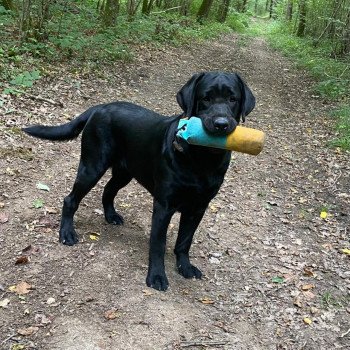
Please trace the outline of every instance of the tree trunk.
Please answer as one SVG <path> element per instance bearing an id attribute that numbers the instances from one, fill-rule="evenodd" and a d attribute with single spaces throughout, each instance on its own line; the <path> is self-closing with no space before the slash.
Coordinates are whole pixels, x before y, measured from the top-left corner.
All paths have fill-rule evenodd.
<path id="1" fill-rule="evenodd" d="M 11 11 L 15 10 L 15 6 L 13 2 L 13 0 L 0 0 L 0 5 L 3 6 L 6 10 L 10 10 Z"/>
<path id="2" fill-rule="evenodd" d="M 342 35 L 341 39 L 340 37 L 341 42 L 339 52 L 339 54 L 344 55 L 342 56 L 350 55 L 350 7 L 347 11 L 347 16 L 344 29 Z"/>
<path id="3" fill-rule="evenodd" d="M 248 0 L 243 0 L 241 6 L 241 11 L 242 13 L 246 12 L 247 8 L 247 6 Z"/>
<path id="4" fill-rule="evenodd" d="M 274 4 L 274 0 L 270 0 L 269 13 L 269 18 L 272 18 L 273 16 Z"/>
<path id="5" fill-rule="evenodd" d="M 102 20 L 103 24 L 107 27 L 115 25 L 118 13 L 119 13 L 119 0 L 105 0 L 101 6 L 102 12 Z"/>
<path id="6" fill-rule="evenodd" d="M 30 28 L 32 23 L 31 12 L 32 3 L 31 0 L 23 0 L 22 11 L 20 19 L 20 26 L 21 40 L 22 42 L 27 40 Z"/>
<path id="7" fill-rule="evenodd" d="M 217 18 L 218 22 L 223 23 L 226 21 L 230 5 L 230 0 L 222 0 L 221 6 L 219 8 Z"/>
<path id="8" fill-rule="evenodd" d="M 255 16 L 257 16 L 258 8 L 258 0 L 255 0 L 254 6 L 254 10 Z"/>
<path id="9" fill-rule="evenodd" d="M 127 10 L 128 20 L 131 21 L 132 21 L 141 3 L 141 0 L 137 1 L 138 0 L 128 0 L 127 3 Z"/>
<path id="10" fill-rule="evenodd" d="M 286 15 L 286 19 L 287 21 L 291 21 L 292 20 L 293 12 L 293 0 L 288 0 L 287 2 Z"/>
<path id="11" fill-rule="evenodd" d="M 154 0 L 143 0 L 142 7 L 142 14 L 147 15 L 149 15 L 152 9 L 154 2 Z"/>
<path id="12" fill-rule="evenodd" d="M 186 16 L 189 15 L 190 8 L 191 6 L 192 0 L 181 0 L 181 3 L 179 12 L 182 16 Z"/>
<path id="13" fill-rule="evenodd" d="M 306 0 L 300 0 L 299 7 L 299 19 L 297 31 L 296 35 L 299 37 L 303 37 L 305 35 L 306 21 L 306 13 L 307 9 L 306 4 Z"/>
<path id="14" fill-rule="evenodd" d="M 198 11 L 197 16 L 197 20 L 200 22 L 204 19 L 208 18 L 210 10 L 212 6 L 213 2 L 213 0 L 203 0 L 203 1 Z"/>
<path id="15" fill-rule="evenodd" d="M 217 21 L 221 23 L 224 23 L 226 20 L 229 8 L 230 8 L 230 1 L 232 0 L 221 0 L 221 5 L 219 6 L 218 13 L 216 17 Z"/>

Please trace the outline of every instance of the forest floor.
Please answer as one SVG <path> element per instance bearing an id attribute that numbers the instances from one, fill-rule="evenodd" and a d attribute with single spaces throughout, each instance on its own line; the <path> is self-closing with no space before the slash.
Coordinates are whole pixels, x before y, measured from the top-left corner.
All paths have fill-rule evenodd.
<path id="1" fill-rule="evenodd" d="M 242 37 L 230 34 L 215 40 L 180 48 L 153 49 L 140 47 L 133 63 L 120 64 L 91 73 L 87 66 L 84 74 L 73 74 L 63 62 L 36 84 L 28 94 L 7 98 L 1 108 L 0 161 L 0 349 L 86 350 L 109 349 L 233 349 L 237 350 L 308 349 L 350 349 L 350 268 L 349 259 L 350 203 L 349 154 L 327 146 L 334 135 L 334 121 L 327 115 L 332 106 L 311 91 L 312 82 L 305 72 L 296 69 L 293 64 L 269 47 L 263 39 Z M 268 133 L 264 151 L 257 157 L 235 153 L 222 188 L 211 204 L 196 234 L 191 253 L 193 261 L 206 274 L 202 280 L 184 280 L 176 271 L 173 250 L 179 216 L 173 219 L 169 229 L 166 265 L 170 286 L 167 292 L 158 292 L 145 286 L 152 201 L 151 196 L 136 183 L 131 183 L 118 195 L 116 206 L 125 218 L 125 225 L 121 227 L 107 225 L 102 215 L 101 193 L 108 174 L 84 200 L 74 220 L 81 242 L 72 248 L 58 243 L 58 228 L 63 197 L 68 194 L 75 178 L 80 149 L 79 141 L 56 143 L 33 139 L 20 132 L 20 127 L 35 123 L 60 124 L 94 104 L 116 100 L 132 101 L 167 115 L 181 113 L 175 98 L 177 90 L 196 72 L 210 70 L 239 71 L 257 97 L 257 106 L 245 123 Z M 52 105 L 53 101 L 62 102 L 64 106 Z"/>

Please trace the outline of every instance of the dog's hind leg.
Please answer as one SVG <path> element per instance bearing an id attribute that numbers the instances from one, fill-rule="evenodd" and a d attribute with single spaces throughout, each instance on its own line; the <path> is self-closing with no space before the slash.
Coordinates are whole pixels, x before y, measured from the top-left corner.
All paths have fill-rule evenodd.
<path id="1" fill-rule="evenodd" d="M 112 172 L 112 177 L 105 186 L 102 198 L 102 201 L 104 209 L 105 218 L 107 222 L 113 224 L 118 225 L 122 225 L 124 222 L 123 217 L 118 213 L 116 211 L 114 207 L 114 199 L 120 189 L 127 185 L 131 181 L 132 177 L 128 172 L 128 171 L 122 168 L 113 167 Z"/>
<path id="2" fill-rule="evenodd" d="M 180 274 L 186 278 L 195 278 L 200 279 L 202 275 L 201 271 L 196 267 L 190 263 L 189 255 L 189 251 L 191 246 L 194 233 L 202 219 L 206 209 L 189 212 L 183 212 L 181 215 L 180 222 L 179 231 L 177 239 L 175 246 L 174 252 L 176 256 L 177 263 L 177 267 Z"/>
<path id="3" fill-rule="evenodd" d="M 81 201 L 89 191 L 93 188 L 109 167 L 108 161 L 99 159 L 98 163 L 92 159 L 88 159 L 88 161 L 81 160 L 79 166 L 77 176 L 72 191 L 68 196 L 64 198 L 62 213 L 61 225 L 59 235 L 59 241 L 67 245 L 73 245 L 78 242 L 78 238 L 74 229 L 73 218 L 76 211 Z"/>

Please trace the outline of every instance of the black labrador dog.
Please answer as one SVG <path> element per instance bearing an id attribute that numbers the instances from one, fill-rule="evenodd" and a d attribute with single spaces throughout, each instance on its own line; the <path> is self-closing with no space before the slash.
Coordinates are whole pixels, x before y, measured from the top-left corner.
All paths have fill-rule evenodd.
<path id="1" fill-rule="evenodd" d="M 72 191 L 64 200 L 59 237 L 60 242 L 67 245 L 74 245 L 79 241 L 73 225 L 73 217 L 82 199 L 96 184 L 108 168 L 112 168 L 112 177 L 105 186 L 102 198 L 105 217 L 108 223 L 119 225 L 123 223 L 123 217 L 114 209 L 114 199 L 120 189 L 125 186 L 134 178 L 151 193 L 154 198 L 149 255 L 149 267 L 146 282 L 149 287 L 164 291 L 169 286 L 164 264 L 167 229 L 172 216 L 177 211 L 181 213 L 178 236 L 175 246 L 176 263 L 179 273 L 186 278 L 201 278 L 202 272 L 190 263 L 189 252 L 194 234 L 204 214 L 209 203 L 217 193 L 222 183 L 230 161 L 231 152 L 229 151 L 191 145 L 176 137 L 180 118 L 195 116 L 200 117 L 207 132 L 218 135 L 225 135 L 231 133 L 242 119 L 252 111 L 255 105 L 255 99 L 251 91 L 237 73 L 207 72 L 194 75 L 181 89 L 177 95 L 177 100 L 184 113 L 177 116 L 165 117 L 135 104 L 123 102 L 108 103 L 92 107 L 70 122 L 57 126 L 33 126 L 23 129 L 26 133 L 39 138 L 60 141 L 76 138 L 82 130 L 81 149 L 81 157 L 76 179 Z"/>

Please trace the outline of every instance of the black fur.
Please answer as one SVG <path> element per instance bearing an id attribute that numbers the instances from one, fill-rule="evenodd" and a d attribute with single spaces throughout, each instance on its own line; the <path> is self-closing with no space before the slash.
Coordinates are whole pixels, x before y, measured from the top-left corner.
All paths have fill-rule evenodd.
<path id="1" fill-rule="evenodd" d="M 134 178 L 150 192 L 154 198 L 149 257 L 149 268 L 146 281 L 147 285 L 159 290 L 166 290 L 168 286 L 164 265 L 167 227 L 173 214 L 177 211 L 181 213 L 179 230 L 175 248 L 176 262 L 179 273 L 186 278 L 201 278 L 202 272 L 190 263 L 189 252 L 194 233 L 201 220 L 210 201 L 217 193 L 222 183 L 230 161 L 231 152 L 223 150 L 213 150 L 209 148 L 189 145 L 183 141 L 180 148 L 175 148 L 174 143 L 179 119 L 184 116 L 198 116 L 209 133 L 227 134 L 233 131 L 241 119 L 250 113 L 255 104 L 255 99 L 250 90 L 237 74 L 211 72 L 194 75 L 177 94 L 177 101 L 185 113 L 179 116 L 165 117 L 145 108 L 126 102 L 116 102 L 92 107 L 71 122 L 58 126 L 34 126 L 22 129 L 27 133 L 36 137 L 52 140 L 67 140 L 75 138 L 83 129 L 81 147 L 81 158 L 75 183 L 71 192 L 64 200 L 59 238 L 60 242 L 71 246 L 79 241 L 73 225 L 73 217 L 82 199 L 96 184 L 108 168 L 112 168 L 112 177 L 106 185 L 102 196 L 102 200 L 106 221 L 113 224 L 123 224 L 123 217 L 114 210 L 114 199 L 120 189 L 125 186 Z"/>

